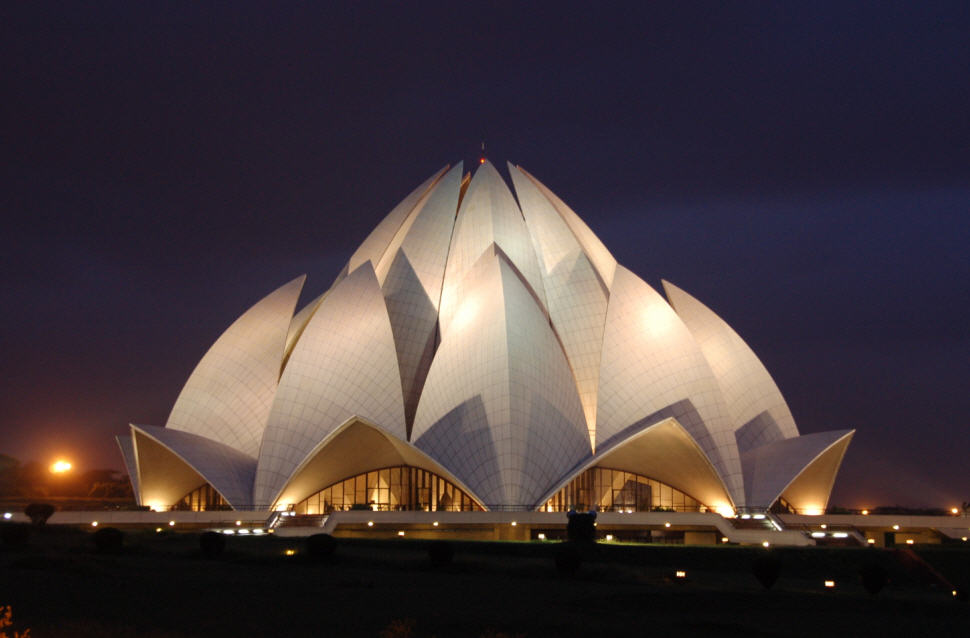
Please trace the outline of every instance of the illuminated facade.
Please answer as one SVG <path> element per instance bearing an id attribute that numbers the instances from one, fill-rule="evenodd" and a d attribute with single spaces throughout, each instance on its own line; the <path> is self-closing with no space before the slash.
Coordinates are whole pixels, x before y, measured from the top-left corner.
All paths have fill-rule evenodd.
<path id="1" fill-rule="evenodd" d="M 622 265 L 567 205 L 522 168 L 509 165 L 515 195 L 490 162 L 470 176 L 460 166 L 440 170 L 396 206 L 357 249 L 332 286 L 296 311 L 306 277 L 282 285 L 240 316 L 209 349 L 186 382 L 164 427 L 136 425 L 119 441 L 139 502 L 157 509 L 291 510 L 309 514 L 364 507 L 376 510 L 558 510 L 577 507 L 619 511 L 762 511 L 782 501 L 797 511 L 823 510 L 852 431 L 800 435 L 782 395 L 758 358 L 728 325 L 704 305 L 674 285 L 663 281 L 664 296 Z"/>

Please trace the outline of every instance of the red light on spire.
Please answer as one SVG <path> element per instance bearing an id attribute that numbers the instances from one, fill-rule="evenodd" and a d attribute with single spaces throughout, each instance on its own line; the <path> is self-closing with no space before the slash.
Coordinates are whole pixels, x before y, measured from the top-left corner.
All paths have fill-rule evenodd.
<path id="1" fill-rule="evenodd" d="M 486 160 L 484 156 L 480 157 L 480 164 L 484 164 Z"/>

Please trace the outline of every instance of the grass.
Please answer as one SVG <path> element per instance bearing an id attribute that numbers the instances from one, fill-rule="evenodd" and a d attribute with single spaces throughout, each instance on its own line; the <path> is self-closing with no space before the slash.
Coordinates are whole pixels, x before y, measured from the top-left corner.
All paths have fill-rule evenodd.
<path id="1" fill-rule="evenodd" d="M 26 548 L 0 548 L 0 605 L 13 605 L 18 623 L 33 630 L 31 636 L 143 636 L 162 638 L 198 636 L 283 636 L 506 637 L 639 635 L 800 636 L 839 635 L 865 636 L 964 635 L 970 627 L 970 607 L 901 566 L 889 552 L 871 548 L 762 548 L 598 545 L 588 550 L 578 576 L 560 578 L 553 565 L 556 543 L 456 542 L 454 562 L 444 568 L 432 568 L 423 542 L 402 539 L 387 541 L 340 539 L 335 558 L 318 564 L 306 559 L 301 540 L 229 537 L 225 555 L 213 561 L 202 558 L 196 533 L 128 532 L 120 554 L 98 554 L 87 530 L 51 527 L 33 536 Z M 962 548 L 927 548 L 928 560 L 954 582 L 970 563 L 970 552 Z M 781 579 L 767 592 L 750 573 L 751 560 L 766 551 L 774 552 L 782 562 Z M 888 570 L 892 582 L 876 597 L 868 595 L 859 584 L 858 567 L 867 562 L 877 562 Z M 821 586 L 825 578 L 837 581 L 834 592 Z M 670 578 L 677 569 L 687 571 L 687 579 Z"/>

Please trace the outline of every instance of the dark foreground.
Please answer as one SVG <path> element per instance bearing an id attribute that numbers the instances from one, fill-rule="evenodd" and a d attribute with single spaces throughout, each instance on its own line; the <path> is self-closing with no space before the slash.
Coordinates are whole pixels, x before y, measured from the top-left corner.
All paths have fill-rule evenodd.
<path id="1" fill-rule="evenodd" d="M 553 562 L 557 544 L 454 543 L 454 560 L 446 566 L 432 567 L 425 544 L 418 541 L 340 541 L 332 559 L 310 562 L 300 540 L 229 537 L 225 553 L 215 560 L 202 557 L 197 534 L 126 533 L 121 552 L 98 553 L 86 531 L 50 528 L 32 535 L 26 547 L 0 547 L 0 606 L 11 605 L 16 629 L 30 628 L 32 638 L 61 637 L 364 636 L 400 638 L 590 636 L 966 636 L 970 630 L 970 608 L 924 570 L 887 551 L 874 549 L 784 549 L 598 545 L 588 550 L 576 576 L 559 575 Z M 959 546 L 916 549 L 949 582 L 966 585 L 970 569 L 970 551 Z M 780 577 L 769 591 L 752 574 L 751 563 L 770 551 L 779 559 Z M 858 574 L 862 565 L 879 565 L 890 581 L 876 596 L 865 592 Z M 674 577 L 675 570 L 686 570 L 686 580 Z M 824 580 L 835 580 L 835 589 L 825 589 Z"/>

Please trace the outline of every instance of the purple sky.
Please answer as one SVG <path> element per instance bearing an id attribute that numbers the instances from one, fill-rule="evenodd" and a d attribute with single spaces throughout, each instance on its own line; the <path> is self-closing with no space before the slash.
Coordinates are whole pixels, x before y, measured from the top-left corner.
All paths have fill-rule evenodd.
<path id="1" fill-rule="evenodd" d="M 690 292 L 727 320 L 761 357 L 786 397 L 802 433 L 857 428 L 832 497 L 835 505 L 948 505 L 970 499 L 970 114 L 970 3 L 898 3 L 676 3 L 596 9 L 591 4 L 353 3 L 342 9 L 238 5 L 224 11 L 187 4 L 6 4 L 0 11 L 3 232 L 0 236 L 0 362 L 0 453 L 48 462 L 55 454 L 70 455 L 81 468 L 123 467 L 112 438 L 132 422 L 163 425 L 182 384 L 210 344 L 249 305 L 301 272 L 310 275 L 304 299 L 326 289 L 354 248 L 393 205 L 444 163 L 475 162 L 481 138 L 503 173 L 505 159 L 521 164 L 570 204 L 622 263 L 657 287 L 662 276 Z"/>

